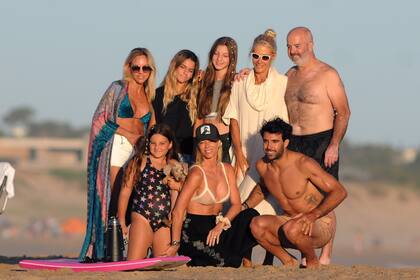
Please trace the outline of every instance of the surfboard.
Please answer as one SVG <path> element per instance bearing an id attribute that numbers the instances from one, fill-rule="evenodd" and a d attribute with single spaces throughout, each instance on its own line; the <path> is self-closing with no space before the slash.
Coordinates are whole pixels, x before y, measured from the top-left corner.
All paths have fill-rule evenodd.
<path id="1" fill-rule="evenodd" d="M 176 256 L 172 257 L 162 257 L 128 261 L 112 262 L 82 263 L 81 263 L 76 259 L 68 259 L 64 258 L 60 259 L 43 259 L 23 260 L 19 262 L 20 267 L 28 269 L 50 270 L 65 269 L 70 269 L 76 272 L 88 271 L 95 272 L 125 271 L 130 270 L 159 270 L 176 267 L 188 263 L 191 259 L 185 256 Z"/>

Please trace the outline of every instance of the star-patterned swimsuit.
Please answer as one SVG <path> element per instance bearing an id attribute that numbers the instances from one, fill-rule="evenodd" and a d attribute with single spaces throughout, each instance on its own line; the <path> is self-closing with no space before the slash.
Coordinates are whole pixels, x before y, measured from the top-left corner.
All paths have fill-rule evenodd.
<path id="1" fill-rule="evenodd" d="M 168 186 L 162 183 L 162 181 L 165 176 L 162 170 L 157 169 L 151 165 L 151 160 L 147 156 L 146 165 L 139 179 L 136 183 L 132 210 L 141 215 L 147 219 L 153 231 L 156 232 L 160 227 L 167 226 L 162 222 L 169 217 L 171 209 L 170 191 Z"/>

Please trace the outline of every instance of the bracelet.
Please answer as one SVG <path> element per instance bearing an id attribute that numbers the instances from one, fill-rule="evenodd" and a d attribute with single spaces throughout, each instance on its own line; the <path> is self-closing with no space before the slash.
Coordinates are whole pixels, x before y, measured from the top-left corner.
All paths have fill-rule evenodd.
<path id="1" fill-rule="evenodd" d="M 216 215 L 216 224 L 219 224 L 217 223 L 222 222 L 224 224 L 223 229 L 224 230 L 226 230 L 230 228 L 231 227 L 231 223 L 229 219 L 228 218 L 223 216 L 220 213 L 217 217 Z"/>
<path id="2" fill-rule="evenodd" d="M 244 208 L 244 210 L 249 209 L 249 206 L 246 201 L 242 203 L 242 205 Z"/>
<path id="3" fill-rule="evenodd" d="M 179 246 L 180 245 L 180 241 L 173 240 L 173 241 L 168 244 L 171 246 Z"/>

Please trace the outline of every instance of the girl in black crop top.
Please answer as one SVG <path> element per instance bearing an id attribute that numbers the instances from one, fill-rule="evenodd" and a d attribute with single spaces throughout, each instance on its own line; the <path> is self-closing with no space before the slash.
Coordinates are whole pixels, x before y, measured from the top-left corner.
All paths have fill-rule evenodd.
<path id="1" fill-rule="evenodd" d="M 193 162 L 193 125 L 195 121 L 197 113 L 196 104 L 196 100 L 198 91 L 199 63 L 198 57 L 191 50 L 181 50 L 172 58 L 169 68 L 160 88 L 156 89 L 156 95 L 152 103 L 156 117 L 156 122 L 168 124 L 175 133 L 177 143 L 180 150 L 181 160 L 190 164 Z"/>

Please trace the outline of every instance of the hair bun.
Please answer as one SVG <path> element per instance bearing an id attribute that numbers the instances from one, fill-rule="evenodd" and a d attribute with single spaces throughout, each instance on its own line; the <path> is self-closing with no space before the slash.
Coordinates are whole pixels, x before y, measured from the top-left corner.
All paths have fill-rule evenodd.
<path id="1" fill-rule="evenodd" d="M 264 33 L 265 36 L 272 37 L 274 40 L 276 37 L 276 32 L 272 29 L 267 29 Z"/>

